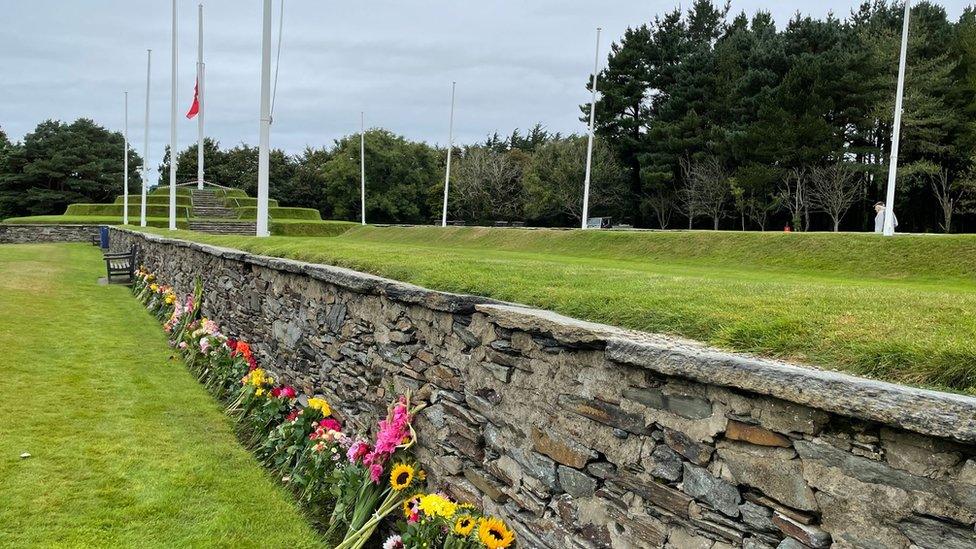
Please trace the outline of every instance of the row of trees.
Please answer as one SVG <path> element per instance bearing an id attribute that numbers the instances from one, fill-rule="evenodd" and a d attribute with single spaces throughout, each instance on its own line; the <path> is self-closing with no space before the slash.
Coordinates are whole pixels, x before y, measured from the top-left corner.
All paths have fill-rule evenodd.
<path id="1" fill-rule="evenodd" d="M 457 148 L 452 169 L 449 217 L 471 224 L 490 224 L 496 221 L 524 221 L 536 225 L 578 225 L 581 219 L 582 189 L 586 149 L 586 137 L 551 134 L 539 124 L 524 134 L 517 130 L 505 137 L 494 134 L 483 143 Z M 412 141 L 380 128 L 365 133 L 367 198 L 367 219 L 377 223 L 428 223 L 440 218 L 446 150 L 421 142 Z M 358 220 L 360 209 L 360 134 L 354 134 L 335 141 L 330 147 L 310 148 L 292 157 L 279 150 L 271 151 L 269 194 L 283 205 L 317 208 L 326 219 Z M 243 144 L 224 150 L 215 142 L 206 138 L 204 152 L 206 179 L 216 184 L 244 188 L 252 197 L 257 193 L 257 148 Z M 591 193 L 591 211 L 605 214 L 622 210 L 625 197 L 624 171 L 608 147 L 600 139 L 594 147 L 593 186 Z M 177 177 L 180 181 L 196 180 L 197 148 L 192 144 L 178 154 Z M 162 162 L 160 184 L 168 182 L 169 150 Z"/>
<path id="2" fill-rule="evenodd" d="M 41 123 L 19 143 L 12 143 L 0 128 L 0 218 L 30 215 L 61 214 L 69 204 L 77 202 L 108 202 L 120 193 L 123 170 L 123 136 L 117 132 L 111 132 L 87 119 L 80 119 L 70 124 L 50 120 Z M 130 151 L 129 168 L 133 189 L 138 188 L 138 167 L 142 160 L 136 153 Z"/>
<path id="3" fill-rule="evenodd" d="M 680 218 L 690 225 L 697 221 L 751 228 L 790 222 L 796 228 L 870 228 L 874 214 L 869 205 L 883 199 L 890 148 L 903 4 L 879 0 L 864 3 L 844 19 L 795 17 L 780 31 L 768 12 L 730 16 L 729 4 L 720 5 L 708 0 L 695 0 L 687 11 L 676 9 L 627 32 L 613 47 L 598 83 L 602 98 L 596 109 L 597 129 L 627 173 L 626 216 L 640 227 L 670 227 Z M 974 155 L 976 151 L 976 9 L 968 7 L 957 22 L 949 21 L 943 7 L 922 1 L 912 11 L 897 207 L 902 228 L 919 231 L 950 229 L 954 214 L 972 210 Z M 842 215 L 854 206 L 862 215 Z M 582 105 L 583 121 L 588 117 L 589 105 Z"/>

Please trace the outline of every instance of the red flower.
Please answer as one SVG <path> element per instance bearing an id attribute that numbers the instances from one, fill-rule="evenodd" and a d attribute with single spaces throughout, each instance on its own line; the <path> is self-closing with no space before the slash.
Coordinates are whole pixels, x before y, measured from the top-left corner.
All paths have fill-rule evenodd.
<path id="1" fill-rule="evenodd" d="M 289 422 L 294 421 L 301 413 L 301 409 L 296 408 L 290 412 L 286 418 L 286 421 Z"/>
<path id="2" fill-rule="evenodd" d="M 341 432 L 342 428 L 339 422 L 333 418 L 325 418 L 319 422 L 320 427 L 333 431 Z"/>

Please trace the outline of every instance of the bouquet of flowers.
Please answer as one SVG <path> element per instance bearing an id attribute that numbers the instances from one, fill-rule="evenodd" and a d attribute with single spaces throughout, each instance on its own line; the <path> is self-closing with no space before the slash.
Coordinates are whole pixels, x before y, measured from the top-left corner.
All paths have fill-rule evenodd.
<path id="1" fill-rule="evenodd" d="M 413 418 L 422 405 L 411 408 L 410 397 L 406 394 L 389 408 L 387 418 L 379 422 L 377 434 L 373 446 L 363 440 L 358 440 L 352 444 L 347 452 L 348 463 L 336 472 L 333 491 L 337 501 L 331 521 L 330 533 L 340 525 L 346 526 L 343 540 L 335 549 L 358 549 L 366 543 L 382 520 L 412 496 L 416 490 L 416 485 L 425 478 L 424 473 L 413 463 L 407 451 L 416 441 L 416 434 L 412 425 Z"/>
<path id="2" fill-rule="evenodd" d="M 465 504 L 457 504 L 440 493 L 415 495 L 404 504 L 404 519 L 398 523 L 399 534 L 388 538 L 387 542 L 398 541 L 407 547 L 422 547 L 450 549 L 502 549 L 515 546 L 515 534 L 498 518 L 481 516 L 473 505 Z"/>

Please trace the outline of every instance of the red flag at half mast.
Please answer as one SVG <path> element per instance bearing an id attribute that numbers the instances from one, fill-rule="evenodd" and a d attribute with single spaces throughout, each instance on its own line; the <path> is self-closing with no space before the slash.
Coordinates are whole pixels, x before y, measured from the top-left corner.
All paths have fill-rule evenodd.
<path id="1" fill-rule="evenodd" d="M 186 119 L 191 119 L 195 116 L 199 114 L 200 107 L 199 102 L 199 93 L 198 86 L 199 84 L 197 80 L 194 89 L 194 95 L 192 103 L 186 115 Z"/>

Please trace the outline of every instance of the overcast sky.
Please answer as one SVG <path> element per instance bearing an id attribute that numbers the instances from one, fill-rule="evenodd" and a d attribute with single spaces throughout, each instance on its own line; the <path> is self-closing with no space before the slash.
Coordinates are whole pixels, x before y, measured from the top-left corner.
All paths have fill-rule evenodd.
<path id="1" fill-rule="evenodd" d="M 496 130 L 505 133 L 540 122 L 554 132 L 584 132 L 577 107 L 588 100 L 584 83 L 592 68 L 596 26 L 604 27 L 601 63 L 611 41 L 620 37 L 626 27 L 639 25 L 679 4 L 673 0 L 414 0 L 337 1 L 289 0 L 285 3 L 283 42 L 272 145 L 292 153 L 358 131 L 360 110 L 366 112 L 367 126 L 381 126 L 412 138 L 442 144 L 447 142 L 451 80 L 457 80 L 456 141 L 476 142 Z M 150 137 L 152 162 L 157 164 L 169 139 L 171 16 L 169 0 L 0 0 L 0 126 L 16 141 L 43 119 L 71 120 L 87 116 L 112 129 L 122 129 L 122 92 L 129 90 L 129 137 L 142 154 L 146 49 L 153 48 Z M 242 142 L 257 143 L 262 2 L 255 0 L 205 0 L 208 132 L 226 147 Z M 196 59 L 197 0 L 179 0 L 179 109 L 181 117 L 191 101 Z M 846 16 L 857 2 L 850 0 L 735 0 L 732 11 L 771 10 L 781 27 L 796 11 L 821 17 L 829 11 Z M 180 117 L 178 148 L 196 141 L 196 123 Z M 949 16 L 956 19 L 970 0 L 944 0 Z"/>

